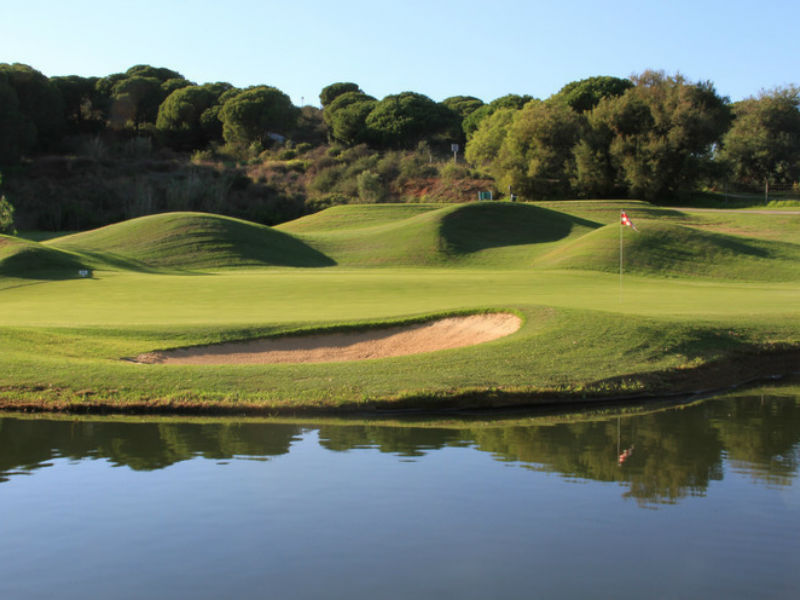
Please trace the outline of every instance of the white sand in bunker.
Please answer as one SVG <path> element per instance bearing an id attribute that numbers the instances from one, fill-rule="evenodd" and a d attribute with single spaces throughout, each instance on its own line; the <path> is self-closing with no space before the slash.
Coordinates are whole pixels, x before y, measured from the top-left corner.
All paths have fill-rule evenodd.
<path id="1" fill-rule="evenodd" d="M 179 349 L 142 354 L 135 358 L 135 362 L 153 364 L 259 364 L 329 362 L 352 361 L 408 355 L 476 345 L 510 335 L 519 329 L 522 321 L 516 315 L 505 313 L 491 313 L 446 318 L 430 322 L 359 331 L 253 340 Z"/>

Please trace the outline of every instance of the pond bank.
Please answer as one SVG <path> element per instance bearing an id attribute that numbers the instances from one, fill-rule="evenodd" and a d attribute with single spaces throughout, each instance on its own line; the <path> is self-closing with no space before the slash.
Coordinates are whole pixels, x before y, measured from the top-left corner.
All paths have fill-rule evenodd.
<path id="1" fill-rule="evenodd" d="M 737 353 L 724 359 L 708 362 L 697 366 L 623 375 L 599 380 L 578 386 L 555 389 L 517 388 L 456 389 L 444 392 L 408 394 L 400 397 L 372 398 L 328 404 L 318 401 L 304 403 L 290 400 L 265 402 L 204 398 L 200 396 L 138 398 L 131 399 L 109 393 L 38 386 L 7 386 L 0 389 L 0 411 L 21 412 L 56 412 L 76 414 L 125 414 L 237 416 L 282 416 L 408 413 L 526 408 L 579 407 L 607 403 L 639 402 L 668 397 L 708 394 L 762 381 L 797 375 L 800 371 L 800 348 L 793 347 Z"/>

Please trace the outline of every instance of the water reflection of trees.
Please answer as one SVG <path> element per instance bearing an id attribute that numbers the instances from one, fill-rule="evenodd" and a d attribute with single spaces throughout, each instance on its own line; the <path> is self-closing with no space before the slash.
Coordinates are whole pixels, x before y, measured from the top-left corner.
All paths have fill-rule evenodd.
<path id="1" fill-rule="evenodd" d="M 719 400 L 679 409 L 626 418 L 539 426 L 479 427 L 456 430 L 385 427 L 376 425 L 358 426 L 322 426 L 319 431 L 320 443 L 328 449 L 341 451 L 362 447 L 373 447 L 402 456 L 418 456 L 446 446 L 472 444 L 480 450 L 492 453 L 497 460 L 518 462 L 522 466 L 539 471 L 557 473 L 569 478 L 616 482 L 626 487 L 625 496 L 636 499 L 640 504 L 674 503 L 687 496 L 703 496 L 710 482 L 723 479 L 723 458 L 729 458 L 735 468 L 750 473 L 755 479 L 774 484 L 789 484 L 797 474 L 800 439 L 800 400 L 739 398 L 735 400 Z"/>
<path id="2" fill-rule="evenodd" d="M 319 431 L 319 441 L 322 446 L 333 451 L 343 451 L 366 446 L 378 448 L 382 452 L 392 453 L 407 457 L 422 456 L 428 451 L 456 445 L 465 444 L 463 431 L 456 429 L 404 427 L 388 427 L 375 425 L 338 426 L 320 426 Z"/>
<path id="3" fill-rule="evenodd" d="M 177 462 L 200 456 L 211 459 L 225 459 L 243 455 L 268 457 L 288 453 L 291 442 L 302 430 L 295 425 L 271 425 L 267 428 L 257 423 L 221 423 L 205 424 L 112 422 L 108 421 L 62 421 L 15 419 L 0 419 L 0 482 L 6 478 L 3 474 L 18 470 L 29 471 L 44 465 L 54 458 L 66 458 L 74 460 L 102 458 L 115 465 L 124 465 L 136 470 L 151 470 L 164 468 Z"/>
<path id="4" fill-rule="evenodd" d="M 721 444 L 715 432 L 705 420 L 699 419 L 690 410 L 655 414 L 630 419 L 559 425 L 537 428 L 515 428 L 505 431 L 488 430 L 475 433 L 479 448 L 512 460 L 519 461 L 539 470 L 563 474 L 568 477 L 623 483 L 629 488 L 626 495 L 648 502 L 673 502 L 689 494 L 699 495 L 704 493 L 710 480 L 722 478 Z M 627 449 L 631 455 L 621 465 L 619 456 Z"/>
<path id="5" fill-rule="evenodd" d="M 789 485 L 800 468 L 800 399 L 768 397 L 711 401 L 686 408 L 630 417 L 545 425 L 434 427 L 393 427 L 378 425 L 323 425 L 318 428 L 319 445 L 331 451 L 343 451 L 367 447 L 409 458 L 447 447 L 470 445 L 503 461 L 511 461 L 533 470 L 562 474 L 566 478 L 616 482 L 625 488 L 624 495 L 644 504 L 676 502 L 689 495 L 704 495 L 711 481 L 723 478 L 723 460 L 727 458 L 733 469 L 749 474 L 756 482 L 772 485 Z M 71 459 L 100 458 L 138 470 L 158 469 L 198 456 L 215 460 L 244 455 L 266 457 L 288 453 L 292 442 L 304 431 L 299 425 L 229 422 L 202 424 L 167 422 L 64 421 L 0 419 L 0 482 L 16 471 L 31 471 L 60 456 Z"/>
<path id="6" fill-rule="evenodd" d="M 798 432 L 800 428 L 800 400 L 793 402 L 779 402 L 774 399 L 762 398 L 738 398 L 719 405 L 712 419 L 726 450 L 727 456 L 735 470 L 750 474 L 754 480 L 773 485 L 788 485 L 797 474 L 800 463 L 800 449 L 798 445 Z"/>

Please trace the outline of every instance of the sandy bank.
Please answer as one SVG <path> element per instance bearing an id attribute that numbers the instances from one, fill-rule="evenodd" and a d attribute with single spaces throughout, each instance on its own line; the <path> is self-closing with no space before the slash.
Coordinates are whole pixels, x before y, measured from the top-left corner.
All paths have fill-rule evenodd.
<path id="1" fill-rule="evenodd" d="M 431 322 L 377 329 L 316 335 L 263 339 L 186 348 L 140 354 L 133 361 L 148 364 L 179 364 L 186 365 L 303 363 L 352 361 L 408 355 L 476 345 L 512 334 L 521 327 L 521 319 L 515 315 L 506 313 L 490 313 L 446 318 Z"/>

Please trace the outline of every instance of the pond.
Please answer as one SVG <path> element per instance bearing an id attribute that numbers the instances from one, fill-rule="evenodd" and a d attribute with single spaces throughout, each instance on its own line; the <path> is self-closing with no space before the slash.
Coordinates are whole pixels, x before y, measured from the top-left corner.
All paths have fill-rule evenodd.
<path id="1" fill-rule="evenodd" d="M 797 481 L 800 458 L 800 395 L 796 386 L 740 394 L 636 414 L 606 410 L 594 414 L 506 415 L 499 421 L 483 416 L 434 422 L 197 420 L 23 417 L 0 417 L 0 599 L 54 598 L 418 598 L 796 598 L 800 589 L 800 498 Z"/>

